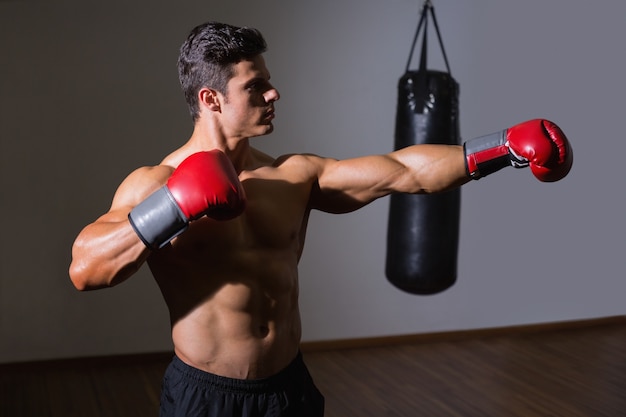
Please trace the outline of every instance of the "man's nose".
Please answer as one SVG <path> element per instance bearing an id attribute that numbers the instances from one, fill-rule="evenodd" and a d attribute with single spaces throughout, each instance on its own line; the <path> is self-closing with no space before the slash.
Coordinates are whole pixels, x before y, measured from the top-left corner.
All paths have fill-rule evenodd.
<path id="1" fill-rule="evenodd" d="M 268 103 L 276 101 L 280 99 L 280 94 L 276 88 L 272 87 L 271 89 L 267 90 L 265 94 L 264 93 L 265 99 L 265 101 Z"/>

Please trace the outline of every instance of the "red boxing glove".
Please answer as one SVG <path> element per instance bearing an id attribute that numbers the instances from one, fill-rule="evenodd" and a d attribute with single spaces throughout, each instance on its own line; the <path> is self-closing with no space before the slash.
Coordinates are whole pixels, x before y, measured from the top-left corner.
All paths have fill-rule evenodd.
<path id="1" fill-rule="evenodd" d="M 573 161 L 573 155 L 570 143 L 565 135 L 557 125 L 547 120 L 541 119 L 535 119 L 514 126 L 508 129 L 489 135 L 469 140 L 464 145 L 466 168 L 469 176 L 476 180 L 507 166 L 513 166 L 519 168 L 529 166 L 536 178 L 543 182 L 553 182 L 564 178 L 570 171 Z"/>
<path id="2" fill-rule="evenodd" d="M 243 210 L 245 203 L 244 192 L 232 163 L 224 153 L 218 150 L 200 152 L 193 154 L 183 161 L 170 177 L 167 183 L 167 188 L 188 220 L 194 220 L 206 215 L 217 220 L 227 220 L 238 216 Z"/>
<path id="3" fill-rule="evenodd" d="M 189 222 L 205 215 L 218 220 L 228 220 L 240 215 L 245 207 L 245 193 L 232 164 L 226 155 L 218 149 L 206 152 L 199 152 L 191 155 L 181 163 L 168 180 L 166 185 L 156 191 L 129 212 L 129 221 L 137 234 L 148 248 L 155 249 L 160 248 L 187 229 Z"/>

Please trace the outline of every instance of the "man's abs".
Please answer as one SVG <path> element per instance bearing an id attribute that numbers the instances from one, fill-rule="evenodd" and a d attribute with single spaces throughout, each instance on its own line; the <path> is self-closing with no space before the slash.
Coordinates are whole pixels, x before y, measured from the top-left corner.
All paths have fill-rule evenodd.
<path id="1" fill-rule="evenodd" d="M 301 327 L 298 303 L 297 261 L 294 256 L 280 256 L 275 253 L 271 256 L 241 255 L 233 259 L 226 259 L 228 255 L 224 255 L 220 263 L 214 263 L 212 268 L 199 260 L 189 263 L 176 256 L 170 257 L 166 252 L 148 261 L 169 309 L 172 327 L 172 336 L 176 353 L 187 364 L 214 374 L 241 379 L 257 379 L 273 375 L 288 365 L 298 352 L 301 333 Z"/>
<path id="2" fill-rule="evenodd" d="M 243 309 L 232 309 L 228 301 L 242 297 L 238 292 L 246 292 L 245 288 L 225 288 L 212 300 L 206 302 L 172 325 L 172 336 L 176 354 L 184 362 L 196 368 L 218 375 L 241 379 L 256 379 L 268 377 L 284 369 L 298 353 L 301 331 L 299 314 L 296 305 L 285 308 L 280 316 L 268 316 L 262 311 L 247 311 Z"/>

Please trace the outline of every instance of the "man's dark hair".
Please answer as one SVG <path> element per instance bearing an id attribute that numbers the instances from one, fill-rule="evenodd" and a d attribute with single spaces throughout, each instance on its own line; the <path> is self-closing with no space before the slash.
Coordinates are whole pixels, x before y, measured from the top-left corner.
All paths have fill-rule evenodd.
<path id="1" fill-rule="evenodd" d="M 267 45 L 262 35 L 257 29 L 246 27 L 239 27 L 217 22 L 209 22 L 198 26 L 193 29 L 181 47 L 178 62 L 178 70 L 180 83 L 186 99 L 192 117 L 195 122 L 199 115 L 199 110 L 197 94 L 202 87 L 208 87 L 226 95 L 228 82 L 233 75 L 233 65 L 243 60 L 252 58 L 266 51 Z"/>

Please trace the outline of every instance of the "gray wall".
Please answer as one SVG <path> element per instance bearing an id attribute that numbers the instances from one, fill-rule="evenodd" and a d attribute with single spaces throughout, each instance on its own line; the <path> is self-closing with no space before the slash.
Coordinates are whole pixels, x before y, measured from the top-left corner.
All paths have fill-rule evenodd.
<path id="1" fill-rule="evenodd" d="M 311 152 L 340 158 L 392 151 L 397 80 L 403 71 L 422 2 L 405 0 L 233 1 L 197 1 L 167 6 L 145 1 L 87 5 L 76 0 L 38 2 L 0 1 L 0 92 L 1 186 L 0 362 L 167 350 L 170 346 L 166 308 L 146 269 L 120 287 L 89 293 L 75 292 L 68 279 L 70 246 L 80 228 L 107 210 L 116 185 L 135 167 L 154 163 L 186 140 L 192 129 L 177 81 L 175 67 L 178 47 L 192 26 L 210 19 L 260 27 L 271 46 L 266 58 L 275 84 L 282 93 L 274 135 L 255 139 L 254 144 L 270 153 Z M 555 185 L 536 182 L 529 171 L 508 170 L 464 187 L 458 284 L 443 294 L 426 297 L 408 295 L 387 284 L 384 271 L 388 199 L 379 200 L 355 214 L 336 216 L 314 213 L 301 266 L 301 299 L 305 341 L 350 338 L 504 326 L 626 314 L 624 301 L 625 211 L 622 160 L 626 150 L 621 124 L 624 120 L 626 5 L 620 1 L 544 0 L 434 0 L 453 74 L 461 86 L 461 130 L 464 138 L 489 133 L 530 118 L 545 117 L 557 121 L 568 134 L 575 150 L 575 164 L 570 176 Z M 440 55 L 432 54 L 433 69 L 442 68 Z"/>

